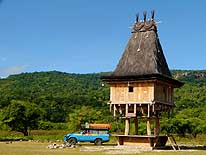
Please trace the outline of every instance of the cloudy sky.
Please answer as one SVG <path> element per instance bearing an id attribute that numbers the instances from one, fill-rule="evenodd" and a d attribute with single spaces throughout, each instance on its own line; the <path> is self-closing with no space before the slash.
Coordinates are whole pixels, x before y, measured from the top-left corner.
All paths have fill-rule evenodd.
<path id="1" fill-rule="evenodd" d="M 162 21 L 158 26 L 159 37 L 168 63 L 171 69 L 206 69 L 206 37 L 206 1 L 202 0 L 197 1 L 191 0 L 184 1 L 176 0 L 157 0 L 153 1 L 149 0 L 1 0 L 0 7 L 0 77 L 5 77 L 12 74 L 17 74 L 23 72 L 46 71 L 56 70 L 71 73 L 89 73 L 111 71 L 115 68 L 123 52 L 131 32 L 128 27 L 132 26 L 135 20 L 135 16 L 138 11 L 141 15 L 144 10 L 149 12 L 154 8 L 156 12 L 155 17 L 156 21 Z"/>

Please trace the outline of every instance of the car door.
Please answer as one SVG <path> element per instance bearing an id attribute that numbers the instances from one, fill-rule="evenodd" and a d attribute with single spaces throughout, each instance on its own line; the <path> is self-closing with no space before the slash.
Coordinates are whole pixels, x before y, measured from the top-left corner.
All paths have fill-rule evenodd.
<path id="1" fill-rule="evenodd" d="M 82 131 L 80 136 L 79 137 L 79 141 L 84 142 L 89 142 L 90 140 L 90 134 L 87 130 L 83 130 L 85 131 Z"/>

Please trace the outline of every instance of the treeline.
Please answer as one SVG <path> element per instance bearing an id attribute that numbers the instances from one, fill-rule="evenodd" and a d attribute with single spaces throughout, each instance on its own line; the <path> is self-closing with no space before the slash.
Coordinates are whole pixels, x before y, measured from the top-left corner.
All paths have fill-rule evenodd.
<path id="1" fill-rule="evenodd" d="M 7 127 L 13 130 L 18 130 L 22 132 L 26 132 L 24 130 L 29 128 L 42 129 L 47 129 L 56 128 L 54 123 L 64 123 L 69 122 L 79 109 L 85 107 L 88 113 L 92 113 L 96 112 L 98 115 L 98 110 L 102 115 L 108 115 L 108 108 L 106 103 L 109 99 L 109 88 L 101 86 L 100 76 L 107 73 L 91 74 L 71 74 L 54 71 L 50 72 L 46 72 L 24 73 L 22 74 L 9 76 L 8 78 L 0 80 L 0 94 L 1 124 L 7 124 L 0 126 L 0 128 L 5 128 Z M 68 123 L 68 129 L 76 129 L 76 122 L 72 123 Z M 25 116 L 28 115 L 32 115 L 34 112 L 34 108 L 29 105 L 34 105 L 37 110 L 35 112 L 35 116 Z M 21 121 L 26 126 L 14 124 L 19 121 Z M 84 123 L 85 120 L 81 120 L 79 123 Z M 32 119 L 36 120 L 30 123 L 31 118 Z M 98 116 L 96 119 L 102 120 Z M 28 120 L 21 120 L 23 118 Z M 86 114 L 88 118 L 89 115 Z"/>
<path id="2" fill-rule="evenodd" d="M 100 77 L 109 73 L 77 74 L 62 73 L 62 72 L 53 71 L 51 72 L 43 72 L 25 73 L 10 76 L 4 79 L 0 79 L 0 129 L 5 130 L 14 130 L 22 132 L 26 135 L 28 134 L 28 129 L 61 129 L 76 130 L 80 128 L 80 126 L 86 122 L 95 123 L 114 123 L 113 131 L 121 131 L 123 125 L 121 120 L 115 120 L 110 113 L 107 103 L 109 99 L 109 88 L 107 85 L 102 88 Z M 195 136 L 200 133 L 206 133 L 206 71 L 185 71 L 176 70 L 172 71 L 174 78 L 176 78 L 186 83 L 181 89 L 177 89 L 175 93 L 175 102 L 176 106 L 169 119 L 166 115 L 162 120 L 162 132 L 177 133 L 183 135 L 187 133 L 191 133 Z"/>

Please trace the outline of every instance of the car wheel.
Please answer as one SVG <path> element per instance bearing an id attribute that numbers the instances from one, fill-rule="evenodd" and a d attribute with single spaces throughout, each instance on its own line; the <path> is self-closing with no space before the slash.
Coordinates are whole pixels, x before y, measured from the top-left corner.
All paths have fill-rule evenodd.
<path id="1" fill-rule="evenodd" d="M 72 145 L 76 145 L 77 141 L 75 138 L 70 138 L 68 141 L 69 144 Z"/>
<path id="2" fill-rule="evenodd" d="M 102 143 L 102 139 L 98 138 L 99 139 L 95 139 L 94 144 L 97 145 L 101 145 Z"/>

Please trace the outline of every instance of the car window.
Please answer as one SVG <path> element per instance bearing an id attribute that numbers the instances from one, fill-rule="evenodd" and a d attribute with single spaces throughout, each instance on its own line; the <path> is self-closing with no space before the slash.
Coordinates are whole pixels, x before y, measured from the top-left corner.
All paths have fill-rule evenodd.
<path id="1" fill-rule="evenodd" d="M 101 131 L 100 129 L 99 134 L 107 134 L 109 132 L 105 131 Z"/>
<path id="2" fill-rule="evenodd" d="M 86 129 L 84 130 L 80 133 L 85 134 L 109 134 L 109 131 L 108 130 L 104 130 L 100 129 L 101 130 L 97 129 Z"/>
<path id="3" fill-rule="evenodd" d="M 91 134 L 98 134 L 98 130 L 90 130 Z"/>

